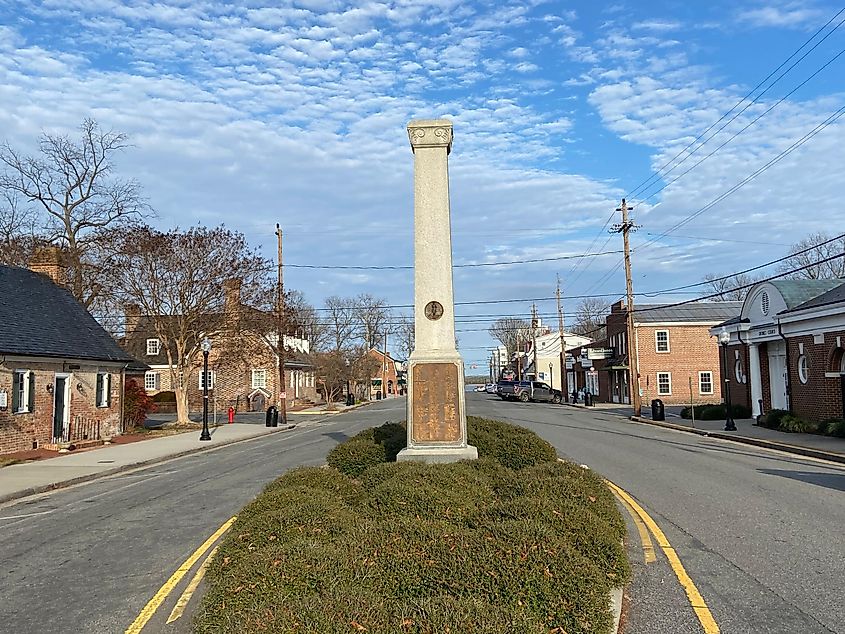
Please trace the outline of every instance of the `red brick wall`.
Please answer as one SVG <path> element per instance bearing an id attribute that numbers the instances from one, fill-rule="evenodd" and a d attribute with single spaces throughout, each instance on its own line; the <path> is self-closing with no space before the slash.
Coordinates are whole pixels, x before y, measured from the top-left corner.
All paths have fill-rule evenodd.
<path id="1" fill-rule="evenodd" d="M 825 332 L 823 343 L 815 344 L 813 335 L 788 338 L 788 350 L 792 411 L 799 417 L 813 421 L 818 421 L 843 417 L 841 380 L 839 376 L 824 377 L 834 370 L 829 367 L 829 361 L 836 346 L 837 335 L 845 342 L 845 331 Z M 799 376 L 799 362 L 801 343 L 808 361 L 807 384 L 801 383 Z"/>
<path id="2" fill-rule="evenodd" d="M 0 411 L 0 453 L 8 453 L 33 449 L 33 440 L 40 446 L 51 443 L 53 438 L 54 396 L 46 387 L 54 384 L 56 372 L 62 372 L 62 364 L 42 362 L 17 362 L 0 365 L 0 390 L 7 392 L 7 408 Z M 101 408 L 96 406 L 96 385 L 98 365 L 81 365 L 80 369 L 70 371 L 70 395 L 69 414 L 72 425 L 78 415 L 87 420 L 100 421 L 100 436 L 113 436 L 121 433 L 121 372 L 113 367 L 101 369 L 111 373 L 111 407 Z M 35 400 L 33 412 L 16 414 L 12 412 L 12 393 L 13 373 L 17 368 L 35 371 Z"/>
<path id="3" fill-rule="evenodd" d="M 689 379 L 692 378 L 693 388 L 693 398 L 696 403 L 721 403 L 719 346 L 714 338 L 710 336 L 708 325 L 663 326 L 659 324 L 649 324 L 636 326 L 636 334 L 638 345 L 640 385 L 643 392 L 642 403 L 647 407 L 651 399 L 660 398 L 665 404 L 676 405 L 688 405 L 690 401 Z M 671 395 L 658 395 L 657 375 L 662 372 L 671 372 Z M 710 371 L 713 384 L 713 394 L 699 394 L 699 371 Z M 656 352 L 655 330 L 669 330 L 669 352 Z"/>

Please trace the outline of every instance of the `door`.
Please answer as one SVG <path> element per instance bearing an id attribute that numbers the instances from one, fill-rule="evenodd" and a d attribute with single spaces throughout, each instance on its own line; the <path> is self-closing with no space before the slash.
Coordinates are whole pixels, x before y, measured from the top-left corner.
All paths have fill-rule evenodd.
<path id="1" fill-rule="evenodd" d="M 263 393 L 259 392 L 252 397 L 251 410 L 254 411 L 264 411 L 266 404 L 266 399 Z"/>
<path id="2" fill-rule="evenodd" d="M 54 442 L 58 442 L 66 440 L 69 417 L 69 375 L 57 375 L 55 376 L 54 393 L 54 405 L 53 436 Z"/>
<path id="3" fill-rule="evenodd" d="M 771 398 L 771 405 L 772 409 L 788 409 L 786 389 L 786 358 L 784 342 L 768 342 L 767 346 L 769 366 L 769 378 Z"/>

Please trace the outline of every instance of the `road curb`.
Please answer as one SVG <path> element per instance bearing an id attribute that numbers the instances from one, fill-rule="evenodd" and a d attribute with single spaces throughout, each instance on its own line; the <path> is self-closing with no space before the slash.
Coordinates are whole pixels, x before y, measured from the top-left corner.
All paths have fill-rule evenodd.
<path id="1" fill-rule="evenodd" d="M 640 423 L 710 437 L 771 449 L 777 450 L 804 456 L 845 464 L 845 454 L 800 446 L 787 443 L 731 434 L 691 428 L 686 426 L 648 419 L 642 417 L 630 416 L 629 421 Z"/>
<path id="2" fill-rule="evenodd" d="M 285 427 L 273 430 L 264 434 L 222 442 L 218 444 L 198 447 L 176 453 L 122 465 L 102 471 L 48 484 L 30 488 L 0 496 L 0 504 L 26 497 L 56 490 L 114 475 L 125 471 L 157 464 L 173 459 L 189 455 L 218 449 L 227 446 L 250 441 L 268 436 L 272 434 L 293 430 L 297 424 L 292 424 Z"/>
<path id="3" fill-rule="evenodd" d="M 611 610 L 614 621 L 612 631 L 619 634 L 621 622 L 621 617 L 623 602 L 623 594 L 624 588 L 622 587 L 611 589 L 610 594 Z"/>

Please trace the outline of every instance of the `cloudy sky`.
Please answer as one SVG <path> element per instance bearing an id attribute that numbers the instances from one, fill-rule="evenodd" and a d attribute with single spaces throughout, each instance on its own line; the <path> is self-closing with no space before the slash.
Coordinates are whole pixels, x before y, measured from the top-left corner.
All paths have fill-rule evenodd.
<path id="1" fill-rule="evenodd" d="M 632 202 L 639 230 L 632 241 L 635 293 L 647 293 L 700 281 L 705 273 L 727 273 L 775 259 L 808 232 L 841 230 L 845 119 L 828 120 L 845 106 L 845 16 L 837 2 L 821 0 L 601 2 L 424 0 L 217 2 L 209 0 L 116 1 L 112 0 L 0 0 L 0 136 L 18 148 L 31 149 L 42 130 L 72 132 L 86 116 L 129 135 L 135 147 L 120 157 L 119 173 L 139 179 L 162 227 L 224 223 L 243 232 L 270 257 L 275 253 L 274 224 L 280 221 L 284 230 L 287 265 L 396 267 L 412 265 L 412 156 L 404 127 L 410 119 L 448 117 L 454 122 L 455 138 L 450 164 L 455 265 L 540 259 L 547 261 L 503 266 L 463 266 L 454 270 L 457 303 L 553 297 L 556 273 L 562 277 L 567 314 L 578 304 L 574 296 L 597 295 L 611 302 L 624 292 L 619 236 L 610 236 L 605 226 L 624 195 Z M 413 302 L 412 273 L 409 269 L 308 269 L 289 266 L 285 281 L 318 307 L 327 295 L 369 292 L 400 306 Z M 487 324 L 498 315 L 527 315 L 531 302 L 458 305 L 458 334 L 465 359 L 486 369 Z M 803 144 L 725 198 L 718 198 L 828 121 Z M 552 317 L 554 301 L 540 301 L 540 314 Z M 561 258 L 607 251 L 614 253 L 578 260 Z M 756 90 L 751 91 L 803 45 L 799 52 Z M 720 121 L 748 93 L 752 96 Z"/>

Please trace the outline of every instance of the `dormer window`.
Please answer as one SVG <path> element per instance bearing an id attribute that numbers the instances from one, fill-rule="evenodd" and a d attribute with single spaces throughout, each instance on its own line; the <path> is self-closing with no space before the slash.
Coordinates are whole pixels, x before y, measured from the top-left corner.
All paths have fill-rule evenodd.
<path id="1" fill-rule="evenodd" d="M 146 340 L 146 355 L 151 356 L 158 355 L 160 352 L 160 340 L 157 338 L 151 338 Z"/>

